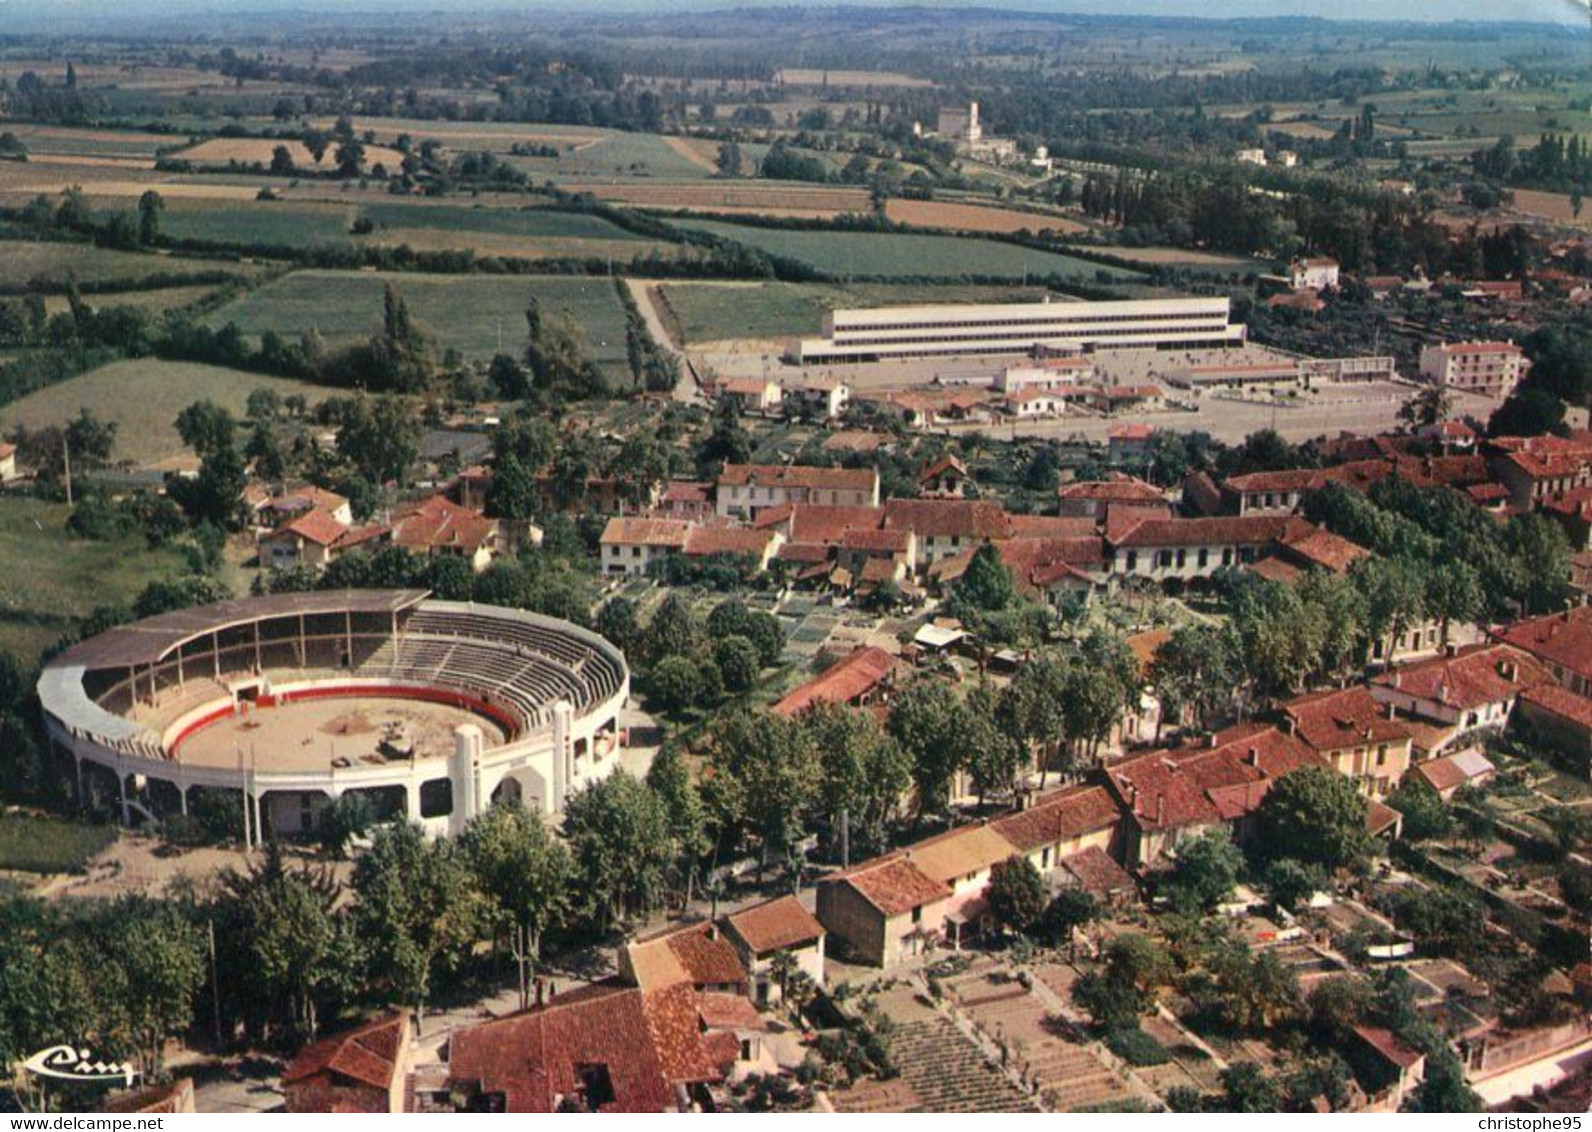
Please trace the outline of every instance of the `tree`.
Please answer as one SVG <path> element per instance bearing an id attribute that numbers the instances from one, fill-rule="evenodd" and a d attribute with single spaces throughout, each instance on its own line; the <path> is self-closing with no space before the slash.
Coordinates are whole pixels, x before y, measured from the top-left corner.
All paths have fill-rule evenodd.
<path id="1" fill-rule="evenodd" d="M 821 778 L 818 801 L 828 818 L 829 843 L 844 867 L 849 866 L 855 848 L 859 855 L 883 850 L 888 841 L 887 828 L 912 780 L 909 756 L 899 743 L 882 729 L 873 713 L 822 701 L 807 709 L 799 718 L 818 753 Z"/>
<path id="2" fill-rule="evenodd" d="M 667 743 L 654 759 L 646 775 L 646 784 L 660 799 L 665 809 L 674 848 L 672 868 L 674 882 L 682 889 L 684 903 L 689 904 L 692 898 L 699 862 L 712 845 L 708 830 L 708 812 L 700 792 L 677 748 Z"/>
<path id="3" fill-rule="evenodd" d="M 161 1052 L 167 1039 L 185 1030 L 191 1024 L 195 998 L 205 979 L 204 948 L 197 928 L 174 906 L 134 898 L 116 904 L 111 921 L 116 927 L 115 962 L 120 971 L 120 1011 L 125 1028 L 135 1044 L 147 1075 L 159 1077 L 162 1071 Z"/>
<path id="4" fill-rule="evenodd" d="M 953 777 L 960 768 L 963 749 L 958 732 L 962 719 L 954 694 L 949 687 L 939 681 L 917 681 L 899 692 L 891 705 L 887 728 L 910 758 L 919 815 L 939 812 L 949 803 L 949 790 Z"/>
<path id="5" fill-rule="evenodd" d="M 584 898 L 586 910 L 604 931 L 617 920 L 656 907 L 674 850 L 669 814 L 660 797 L 643 783 L 621 770 L 585 787 L 566 801 L 564 831 L 576 866 L 577 891 Z"/>
<path id="6" fill-rule="evenodd" d="M 1392 557 L 1373 557 L 1360 560 L 1351 570 L 1351 576 L 1367 598 L 1368 628 L 1372 637 L 1382 642 L 1384 669 L 1391 668 L 1398 645 L 1411 625 L 1423 619 L 1426 612 L 1427 580 L 1425 567 L 1412 557 L 1400 555 Z"/>
<path id="7" fill-rule="evenodd" d="M 1454 411 L 1455 400 L 1451 388 L 1444 384 L 1433 383 L 1424 386 L 1401 406 L 1399 412 L 1400 419 L 1413 428 L 1420 429 L 1439 425 L 1448 420 Z"/>
<path id="8" fill-rule="evenodd" d="M 546 933 L 563 925 L 569 916 L 574 872 L 568 849 L 551 835 L 540 816 L 518 805 L 497 804 L 469 823 L 459 841 L 465 865 L 487 903 L 487 913 L 495 934 L 506 935 L 517 969 L 521 1010 L 529 1009 L 530 972 Z"/>
<path id="9" fill-rule="evenodd" d="M 178 480 L 172 486 L 171 495 L 192 518 L 224 527 L 234 522 L 238 498 L 246 482 L 246 470 L 243 458 L 236 445 L 236 424 L 229 410 L 207 400 L 188 405 L 178 416 L 176 423 L 179 434 L 201 460 L 198 478 L 192 481 Z"/>
<path id="10" fill-rule="evenodd" d="M 458 967 L 481 932 L 485 908 L 454 839 L 428 839 L 417 823 L 395 823 L 377 828 L 370 847 L 356 863 L 350 885 L 357 897 L 352 914 L 358 935 L 368 946 L 368 976 L 399 1000 L 413 1006 L 420 1020 L 437 978 Z"/>
<path id="11" fill-rule="evenodd" d="M 598 611 L 594 628 L 598 633 L 628 655 L 637 650 L 640 638 L 640 631 L 636 603 L 631 599 L 621 596 L 617 596 L 605 602 Z"/>
<path id="12" fill-rule="evenodd" d="M 351 993 L 363 946 L 337 908 L 341 887 L 329 871 L 287 867 L 277 841 L 270 840 L 264 858 L 244 872 L 231 871 L 223 876 L 215 910 L 220 923 L 216 938 L 225 990 L 233 997 L 252 1033 L 268 1030 L 280 1020 L 296 1041 L 313 1040 L 323 1010 L 336 1008 Z"/>
<path id="13" fill-rule="evenodd" d="M 1271 862 L 1266 868 L 1264 882 L 1274 904 L 1281 909 L 1292 912 L 1308 901 L 1315 892 L 1323 890 L 1330 881 L 1325 872 L 1319 865 L 1308 864 L 1292 858 L 1279 858 Z"/>
<path id="14" fill-rule="evenodd" d="M 1100 917 L 1102 910 L 1100 903 L 1090 892 L 1080 887 L 1068 887 L 1061 890 L 1050 901 L 1041 917 L 1040 928 L 1052 946 L 1059 945 L 1064 939 L 1068 944 L 1071 957 L 1076 960 L 1076 932 Z"/>
<path id="15" fill-rule="evenodd" d="M 811 734 L 797 721 L 765 712 L 736 711 L 719 718 L 711 734 L 711 762 L 715 771 L 733 779 L 739 790 L 742 817 L 759 842 L 761 866 L 773 859 L 788 859 L 805 831 L 805 822 L 819 796 L 821 765 Z"/>
<path id="16" fill-rule="evenodd" d="M 997 703 L 994 691 L 982 686 L 970 694 L 960 707 L 961 724 L 956 731 L 962 752 L 960 760 L 967 771 L 982 808 L 989 797 L 1009 798 L 1016 792 L 1020 773 L 1025 761 L 1025 749 L 1019 741 L 997 725 L 995 714 Z"/>
<path id="17" fill-rule="evenodd" d="M 990 910 L 997 923 L 1006 930 L 1021 935 L 1028 935 L 1038 924 L 1046 908 L 1046 896 L 1044 882 L 1037 869 L 1026 857 L 1014 856 L 993 866 L 985 894 Z"/>
<path id="18" fill-rule="evenodd" d="M 1402 835 L 1413 841 L 1445 839 L 1453 834 L 1456 823 L 1446 804 L 1436 790 L 1423 778 L 1413 774 L 1405 776 L 1387 799 L 1388 805 L 1403 815 Z"/>
<path id="19" fill-rule="evenodd" d="M 1017 593 L 1010 569 L 1004 565 L 993 543 L 985 543 L 975 551 L 966 570 L 953 586 L 952 598 L 953 608 L 958 607 L 978 613 L 992 613 L 1006 610 L 1017 602 Z"/>
<path id="20" fill-rule="evenodd" d="M 1372 844 L 1366 829 L 1367 801 L 1358 791 L 1354 780 L 1325 767 L 1304 767 L 1275 780 L 1255 813 L 1256 843 L 1262 856 L 1269 859 L 1288 857 L 1334 870 L 1354 864 L 1371 854 Z"/>
<path id="21" fill-rule="evenodd" d="M 1486 1107 L 1480 1096 L 1469 1087 L 1458 1059 L 1446 1048 L 1429 1055 L 1424 1078 L 1409 1102 L 1411 1111 L 1434 1113 L 1472 1113 L 1485 1111 Z"/>
<path id="22" fill-rule="evenodd" d="M 138 242 L 144 246 L 150 246 L 158 242 L 160 235 L 160 216 L 164 209 L 164 201 L 158 192 L 151 189 L 144 192 L 138 201 L 139 223 L 139 231 Z"/>
<path id="23" fill-rule="evenodd" d="M 361 395 L 347 404 L 336 441 L 339 454 L 356 468 L 359 474 L 376 483 L 402 482 L 419 456 L 419 427 L 406 404 L 396 397 L 384 396 L 371 399 Z"/>
<path id="24" fill-rule="evenodd" d="M 1207 912 L 1231 896 L 1242 874 L 1244 858 L 1225 830 L 1212 830 L 1178 845 L 1176 865 L 1166 883 L 1173 907 L 1185 912 Z"/>
<path id="25" fill-rule="evenodd" d="M 743 156 L 740 148 L 734 141 L 727 141 L 719 145 L 716 157 L 716 164 L 721 177 L 740 177 L 743 161 Z"/>
<path id="26" fill-rule="evenodd" d="M 1230 629 L 1202 624 L 1178 626 L 1157 651 L 1150 667 L 1150 678 L 1163 709 L 1163 719 L 1188 720 L 1201 730 L 1207 729 L 1218 712 L 1231 701 L 1242 676 L 1239 641 Z"/>
<path id="27" fill-rule="evenodd" d="M 653 666 L 648 676 L 647 687 L 661 710 L 671 713 L 683 712 L 705 701 L 702 673 L 697 660 L 685 655 L 672 653 Z"/>
<path id="28" fill-rule="evenodd" d="M 645 630 L 643 652 L 648 661 L 656 665 L 666 657 L 690 655 L 694 649 L 696 633 L 694 621 L 689 606 L 679 594 L 671 592 L 654 613 Z"/>
<path id="29" fill-rule="evenodd" d="M 755 645 L 743 636 L 730 636 L 717 641 L 714 647 L 714 661 L 722 674 L 725 688 L 731 693 L 738 694 L 748 691 L 756 684 L 760 671 L 760 659 Z"/>
<path id="30" fill-rule="evenodd" d="M 1527 384 L 1517 389 L 1493 414 L 1488 423 L 1488 436 L 1532 436 L 1561 431 L 1564 426 L 1566 407 L 1563 401 L 1543 389 Z"/>
<path id="31" fill-rule="evenodd" d="M 296 169 L 291 150 L 285 145 L 277 145 L 273 147 L 269 171 L 272 175 L 289 176 L 294 174 Z"/>
<path id="32" fill-rule="evenodd" d="M 1228 1065 L 1218 1076 L 1224 1092 L 1216 1102 L 1216 1107 L 1222 1112 L 1249 1113 L 1276 1113 L 1281 1111 L 1283 1097 L 1280 1085 L 1252 1061 L 1242 1061 Z"/>

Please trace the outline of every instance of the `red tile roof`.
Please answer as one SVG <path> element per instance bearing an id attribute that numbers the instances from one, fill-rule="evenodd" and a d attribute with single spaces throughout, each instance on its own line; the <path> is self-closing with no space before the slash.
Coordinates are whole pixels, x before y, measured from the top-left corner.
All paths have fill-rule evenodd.
<path id="1" fill-rule="evenodd" d="M 687 534 L 683 547 L 683 553 L 689 557 L 696 557 L 723 554 L 745 556 L 762 559 L 774 537 L 774 532 L 744 528 L 694 526 Z"/>
<path id="2" fill-rule="evenodd" d="M 265 541 L 279 541 L 288 536 L 298 537 L 315 544 L 328 547 L 337 543 L 346 533 L 348 529 L 326 511 L 317 509 L 307 511 L 268 534 Z"/>
<path id="3" fill-rule="evenodd" d="M 758 486 L 872 492 L 878 485 L 878 473 L 873 469 L 826 468 L 802 465 L 758 465 L 726 464 L 718 479 L 720 485 L 745 486 L 754 484 Z"/>
<path id="4" fill-rule="evenodd" d="M 841 546 L 846 549 L 871 553 L 904 554 L 909 548 L 912 532 L 905 530 L 869 530 L 854 529 L 846 531 L 841 540 Z"/>
<path id="5" fill-rule="evenodd" d="M 754 954 L 763 954 L 809 944 L 824 936 L 824 926 L 793 896 L 787 895 L 729 914 L 726 918 L 731 930 L 744 941 Z"/>
<path id="6" fill-rule="evenodd" d="M 899 662 L 895 657 L 875 645 L 857 649 L 831 666 L 818 676 L 792 690 L 771 707 L 775 714 L 790 717 L 817 703 L 849 704 L 857 701 L 875 689 L 890 676 Z"/>
<path id="7" fill-rule="evenodd" d="M 1592 731 L 1592 701 L 1556 685 L 1544 684 L 1532 688 L 1522 693 L 1521 700 L 1582 728 Z"/>
<path id="8" fill-rule="evenodd" d="M 893 856 L 861 866 L 827 883 L 846 883 L 887 918 L 902 915 L 920 906 L 949 897 L 951 893 L 949 886 L 931 879 L 909 860 L 902 856 Z"/>
<path id="9" fill-rule="evenodd" d="M 456 1031 L 450 1040 L 449 1083 L 504 1097 L 506 1112 L 554 1112 L 561 1099 L 574 1097 L 580 1087 L 579 1067 L 603 1067 L 612 1086 L 613 1100 L 602 1108 L 614 1112 L 662 1112 L 678 1108 L 680 1086 L 719 1081 L 723 1073 L 703 1043 L 697 993 L 686 983 L 650 992 L 612 982 L 552 1000 L 544 1007 Z"/>
<path id="10" fill-rule="evenodd" d="M 1416 764 L 1411 770 L 1440 793 L 1446 793 L 1493 771 L 1495 766 L 1478 752 L 1471 751 L 1429 760 Z"/>
<path id="11" fill-rule="evenodd" d="M 1546 662 L 1592 680 L 1592 607 L 1583 606 L 1565 612 L 1518 622 L 1497 632 L 1500 639 Z"/>
<path id="12" fill-rule="evenodd" d="M 390 523 L 395 544 L 421 552 L 438 549 L 457 549 L 473 552 L 492 542 L 497 533 L 497 522 L 478 511 L 458 505 L 440 495 L 398 508 L 393 514 Z"/>
<path id="13" fill-rule="evenodd" d="M 1319 486 L 1320 473 L 1318 469 L 1305 468 L 1257 472 L 1231 477 L 1225 481 L 1226 487 L 1233 491 L 1242 493 L 1263 492 L 1302 492 Z"/>
<path id="14" fill-rule="evenodd" d="M 1121 893 L 1136 891 L 1136 886 L 1130 874 L 1103 850 L 1097 846 L 1091 846 L 1059 860 L 1059 865 L 1075 878 L 1081 887 L 1098 896 L 1108 899 Z"/>
<path id="15" fill-rule="evenodd" d="M 848 531 L 879 529 L 883 524 L 885 513 L 883 507 L 793 504 L 767 509 L 759 515 L 754 525 L 760 528 L 787 527 L 791 541 L 830 544 L 838 544 Z"/>
<path id="16" fill-rule="evenodd" d="M 978 539 L 995 539 L 1005 537 L 1008 529 L 1006 513 L 999 503 L 979 500 L 935 500 L 891 499 L 885 503 L 885 527 L 894 529 L 899 528 L 910 529 L 922 538 L 937 537 L 958 537 Z"/>
<path id="17" fill-rule="evenodd" d="M 1082 785 L 1051 792 L 1039 797 L 1026 809 L 994 819 L 989 825 L 1020 851 L 1026 853 L 1111 827 L 1121 818 L 1121 811 L 1107 790 L 1100 786 Z"/>
<path id="18" fill-rule="evenodd" d="M 698 1015 L 703 1027 L 710 1030 L 766 1030 L 766 1024 L 750 1000 L 739 994 L 705 992 L 698 995 Z"/>
<path id="19" fill-rule="evenodd" d="M 1097 542 L 1095 521 L 1087 517 L 1026 515 L 1012 514 L 1008 516 L 1007 529 L 1010 538 L 1076 539 L 1093 538 Z"/>
<path id="20" fill-rule="evenodd" d="M 1288 555 L 1310 566 L 1315 566 L 1337 573 L 1345 573 L 1356 561 L 1371 556 L 1369 551 L 1347 539 L 1321 528 L 1313 528 L 1285 538 L 1282 545 Z"/>
<path id="21" fill-rule="evenodd" d="M 608 519 L 600 538 L 600 544 L 619 546 L 654 546 L 676 548 L 683 547 L 692 525 L 687 520 L 673 519 L 616 517 Z"/>
<path id="22" fill-rule="evenodd" d="M 1113 502 L 1166 502 L 1166 496 L 1160 489 L 1136 477 L 1118 473 L 1105 480 L 1079 481 L 1063 485 L 1056 490 L 1059 499 L 1082 499 Z"/>
<path id="23" fill-rule="evenodd" d="M 1277 517 L 1247 516 L 1188 519 L 1150 519 L 1139 523 L 1113 540 L 1116 546 L 1135 548 L 1161 548 L 1186 546 L 1260 545 L 1308 530 L 1310 526 L 1302 521 Z"/>
<path id="24" fill-rule="evenodd" d="M 1341 690 L 1331 690 L 1302 696 L 1282 705 L 1282 713 L 1295 725 L 1295 734 L 1320 753 L 1369 744 L 1402 743 L 1409 739 L 1409 732 L 1398 720 L 1390 718 L 1387 707 L 1376 701 L 1364 685 Z"/>
<path id="25" fill-rule="evenodd" d="M 294 1093 L 312 1094 L 318 1103 L 336 1105 L 334 1111 L 387 1112 L 389 1091 L 403 1055 L 402 1043 L 408 1034 L 405 1016 L 394 1013 L 341 1033 L 325 1037 L 301 1049 L 280 1077 L 292 1101 Z M 317 1110 L 307 1105 L 303 1111 Z"/>
<path id="26" fill-rule="evenodd" d="M 1432 701 L 1460 712 L 1511 699 L 1527 687 L 1552 681 L 1549 673 L 1531 656 L 1507 645 L 1483 644 L 1460 650 L 1454 656 L 1440 656 L 1402 666 L 1377 678 L 1375 683 L 1423 700 Z"/>
<path id="27" fill-rule="evenodd" d="M 966 466 L 955 456 L 946 455 L 926 466 L 918 476 L 918 480 L 920 484 L 930 480 L 936 479 L 948 472 L 952 472 L 959 478 L 965 478 L 969 475 Z"/>

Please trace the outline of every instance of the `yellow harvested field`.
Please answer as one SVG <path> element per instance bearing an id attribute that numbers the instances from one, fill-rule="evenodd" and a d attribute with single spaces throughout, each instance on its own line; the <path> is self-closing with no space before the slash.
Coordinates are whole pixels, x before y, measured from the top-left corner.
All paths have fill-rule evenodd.
<path id="1" fill-rule="evenodd" d="M 777 73 L 776 82 L 785 85 L 812 86 L 884 86 L 908 88 L 925 88 L 934 86 L 933 81 L 893 72 L 852 70 L 830 70 L 799 68 L 784 68 Z"/>
<path id="2" fill-rule="evenodd" d="M 176 152 L 171 156 L 200 165 L 227 165 L 233 162 L 248 165 L 257 163 L 268 167 L 278 146 L 287 146 L 296 168 L 328 170 L 336 168 L 336 144 L 328 146 L 317 165 L 308 149 L 300 141 L 263 138 L 215 138 Z M 395 172 L 401 164 L 403 156 L 398 150 L 380 146 L 365 146 L 365 169 L 369 169 L 378 164 L 384 165 L 389 172 Z"/>
<path id="3" fill-rule="evenodd" d="M 1136 263 L 1149 265 L 1178 264 L 1205 266 L 1220 268 L 1239 268 L 1250 265 L 1251 261 L 1242 256 L 1214 253 L 1170 247 L 1139 247 L 1109 246 L 1098 250 L 1115 258 Z"/>
<path id="4" fill-rule="evenodd" d="M 886 204 L 886 217 L 893 222 L 934 229 L 1007 234 L 1028 230 L 1036 233 L 1048 229 L 1063 233 L 1074 233 L 1088 231 L 1087 225 L 1067 218 L 988 206 L 936 201 L 893 199 Z"/>
<path id="5" fill-rule="evenodd" d="M 131 157 L 111 157 L 68 154 L 53 154 L 33 153 L 29 155 L 27 165 L 76 166 L 86 168 L 106 168 L 128 170 L 153 171 L 155 167 L 155 161 L 151 159 Z"/>
<path id="6" fill-rule="evenodd" d="M 643 208 L 757 214 L 781 216 L 831 216 L 844 213 L 869 211 L 873 204 L 867 189 L 789 184 L 715 181 L 666 183 L 636 181 L 623 183 L 571 182 L 562 186 L 568 191 L 589 193 L 601 200 Z"/>
<path id="7" fill-rule="evenodd" d="M 1281 134 L 1291 137 L 1322 140 L 1334 137 L 1337 131 L 1337 127 L 1330 127 L 1314 122 L 1292 121 L 1270 123 L 1266 128 L 1271 133 Z"/>
<path id="8" fill-rule="evenodd" d="M 417 139 L 433 139 L 452 148 L 506 152 L 512 144 L 549 145 L 564 148 L 585 148 L 601 142 L 608 133 L 567 126 L 486 122 L 466 123 L 419 119 L 357 117 L 352 120 L 355 130 L 361 135 L 372 130 L 380 141 L 392 141 L 402 134 L 408 134 Z M 313 122 L 319 129 L 331 131 L 336 119 L 325 118 Z"/>
<path id="9" fill-rule="evenodd" d="M 1592 208 L 1583 207 L 1580 217 L 1576 217 L 1569 195 L 1565 194 L 1521 189 L 1511 191 L 1514 199 L 1513 211 L 1526 216 L 1554 221 L 1565 224 L 1577 224 L 1583 227 L 1592 226 Z"/>

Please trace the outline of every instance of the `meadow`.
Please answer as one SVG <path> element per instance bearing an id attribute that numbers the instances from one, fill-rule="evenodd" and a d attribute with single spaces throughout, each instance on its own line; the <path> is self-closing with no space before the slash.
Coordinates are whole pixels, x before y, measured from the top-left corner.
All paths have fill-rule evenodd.
<path id="1" fill-rule="evenodd" d="M 82 873 L 87 862 L 112 844 L 117 839 L 117 830 L 111 826 L 81 824 L 57 818 L 17 813 L 0 813 L 0 870 L 45 874 Z"/>
<path id="2" fill-rule="evenodd" d="M 375 231 L 359 238 L 359 242 L 386 246 L 407 245 L 416 250 L 470 249 L 478 254 L 522 258 L 609 258 L 626 260 L 651 251 L 668 252 L 675 245 L 637 235 L 598 216 L 538 208 L 495 208 L 382 202 L 364 206 L 359 214 L 377 226 Z"/>
<path id="3" fill-rule="evenodd" d="M 223 245 L 289 247 L 350 242 L 349 230 L 356 211 L 352 207 L 334 203 L 289 202 L 285 201 L 240 203 L 204 200 L 170 200 L 161 218 L 162 232 L 169 237 Z"/>
<path id="4" fill-rule="evenodd" d="M 896 278 L 914 277 L 954 279 L 978 276 L 1017 279 L 1034 279 L 1054 275 L 1073 281 L 1123 283 L 1141 279 L 1137 273 L 1106 267 L 1071 257 L 987 240 L 931 235 L 756 228 L 714 221 L 683 220 L 676 225 L 685 229 L 706 232 L 803 264 L 835 277 Z"/>
<path id="5" fill-rule="evenodd" d="M 70 277 L 85 285 L 114 285 L 131 287 L 150 276 L 221 272 L 241 278 L 258 274 L 258 268 L 229 262 L 109 250 L 78 243 L 6 241 L 0 243 L 0 286 L 13 289 L 37 279 L 59 286 Z"/>
<path id="6" fill-rule="evenodd" d="M 291 338 L 315 328 L 335 347 L 363 340 L 379 328 L 385 282 L 395 282 L 413 315 L 434 334 L 440 349 L 455 348 L 467 357 L 483 359 L 499 351 L 517 353 L 523 348 L 526 332 L 524 313 L 529 298 L 535 294 L 545 314 L 567 309 L 582 330 L 587 353 L 612 374 L 624 367 L 626 320 L 612 280 L 606 277 L 382 274 L 374 272 L 300 271 L 281 277 L 213 313 L 208 321 L 216 327 L 234 321 L 248 337 L 271 329 Z"/>
<path id="7" fill-rule="evenodd" d="M 660 135 L 626 132 L 602 136 L 593 142 L 566 149 L 557 157 L 507 157 L 508 164 L 534 177 L 559 182 L 569 178 L 618 175 L 684 179 L 699 178 L 707 172 L 700 158 L 686 155 Z"/>
<path id="8" fill-rule="evenodd" d="M 84 541 L 68 534 L 65 524 L 71 510 L 67 505 L 18 496 L 0 497 L 0 650 L 9 651 L 30 665 L 99 605 L 129 602 L 151 582 L 182 572 L 181 557 L 175 550 L 150 550 L 142 535 L 103 542 Z"/>
<path id="9" fill-rule="evenodd" d="M 935 303 L 965 303 L 1038 300 L 1045 294 L 1042 288 L 876 284 L 787 283 L 727 284 L 666 282 L 658 290 L 673 318 L 673 329 L 690 344 L 736 339 L 771 339 L 818 335 L 824 314 L 832 308 Z"/>
<path id="10" fill-rule="evenodd" d="M 241 416 L 249 391 L 266 386 L 285 396 L 297 393 L 319 402 L 329 394 L 327 389 L 306 383 L 206 365 L 145 358 L 116 361 L 61 383 L 34 392 L 0 409 L 0 431 L 8 431 L 19 423 L 32 427 L 64 422 L 85 407 L 118 426 L 113 460 L 130 460 L 141 465 L 178 465 L 192 462 L 173 424 L 180 410 L 197 401 L 210 399 Z"/>

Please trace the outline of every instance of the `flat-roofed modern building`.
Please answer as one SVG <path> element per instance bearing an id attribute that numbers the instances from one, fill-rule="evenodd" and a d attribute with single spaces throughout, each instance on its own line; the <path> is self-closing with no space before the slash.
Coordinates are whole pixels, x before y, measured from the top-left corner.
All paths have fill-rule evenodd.
<path id="1" fill-rule="evenodd" d="M 911 306 L 834 310 L 824 317 L 822 338 L 800 340 L 790 359 L 803 364 L 941 356 L 1027 354 L 1038 348 L 1097 349 L 1115 347 L 1191 348 L 1242 344 L 1246 328 L 1230 321 L 1230 302 L 1223 297 L 1100 302 L 1056 302 Z"/>

